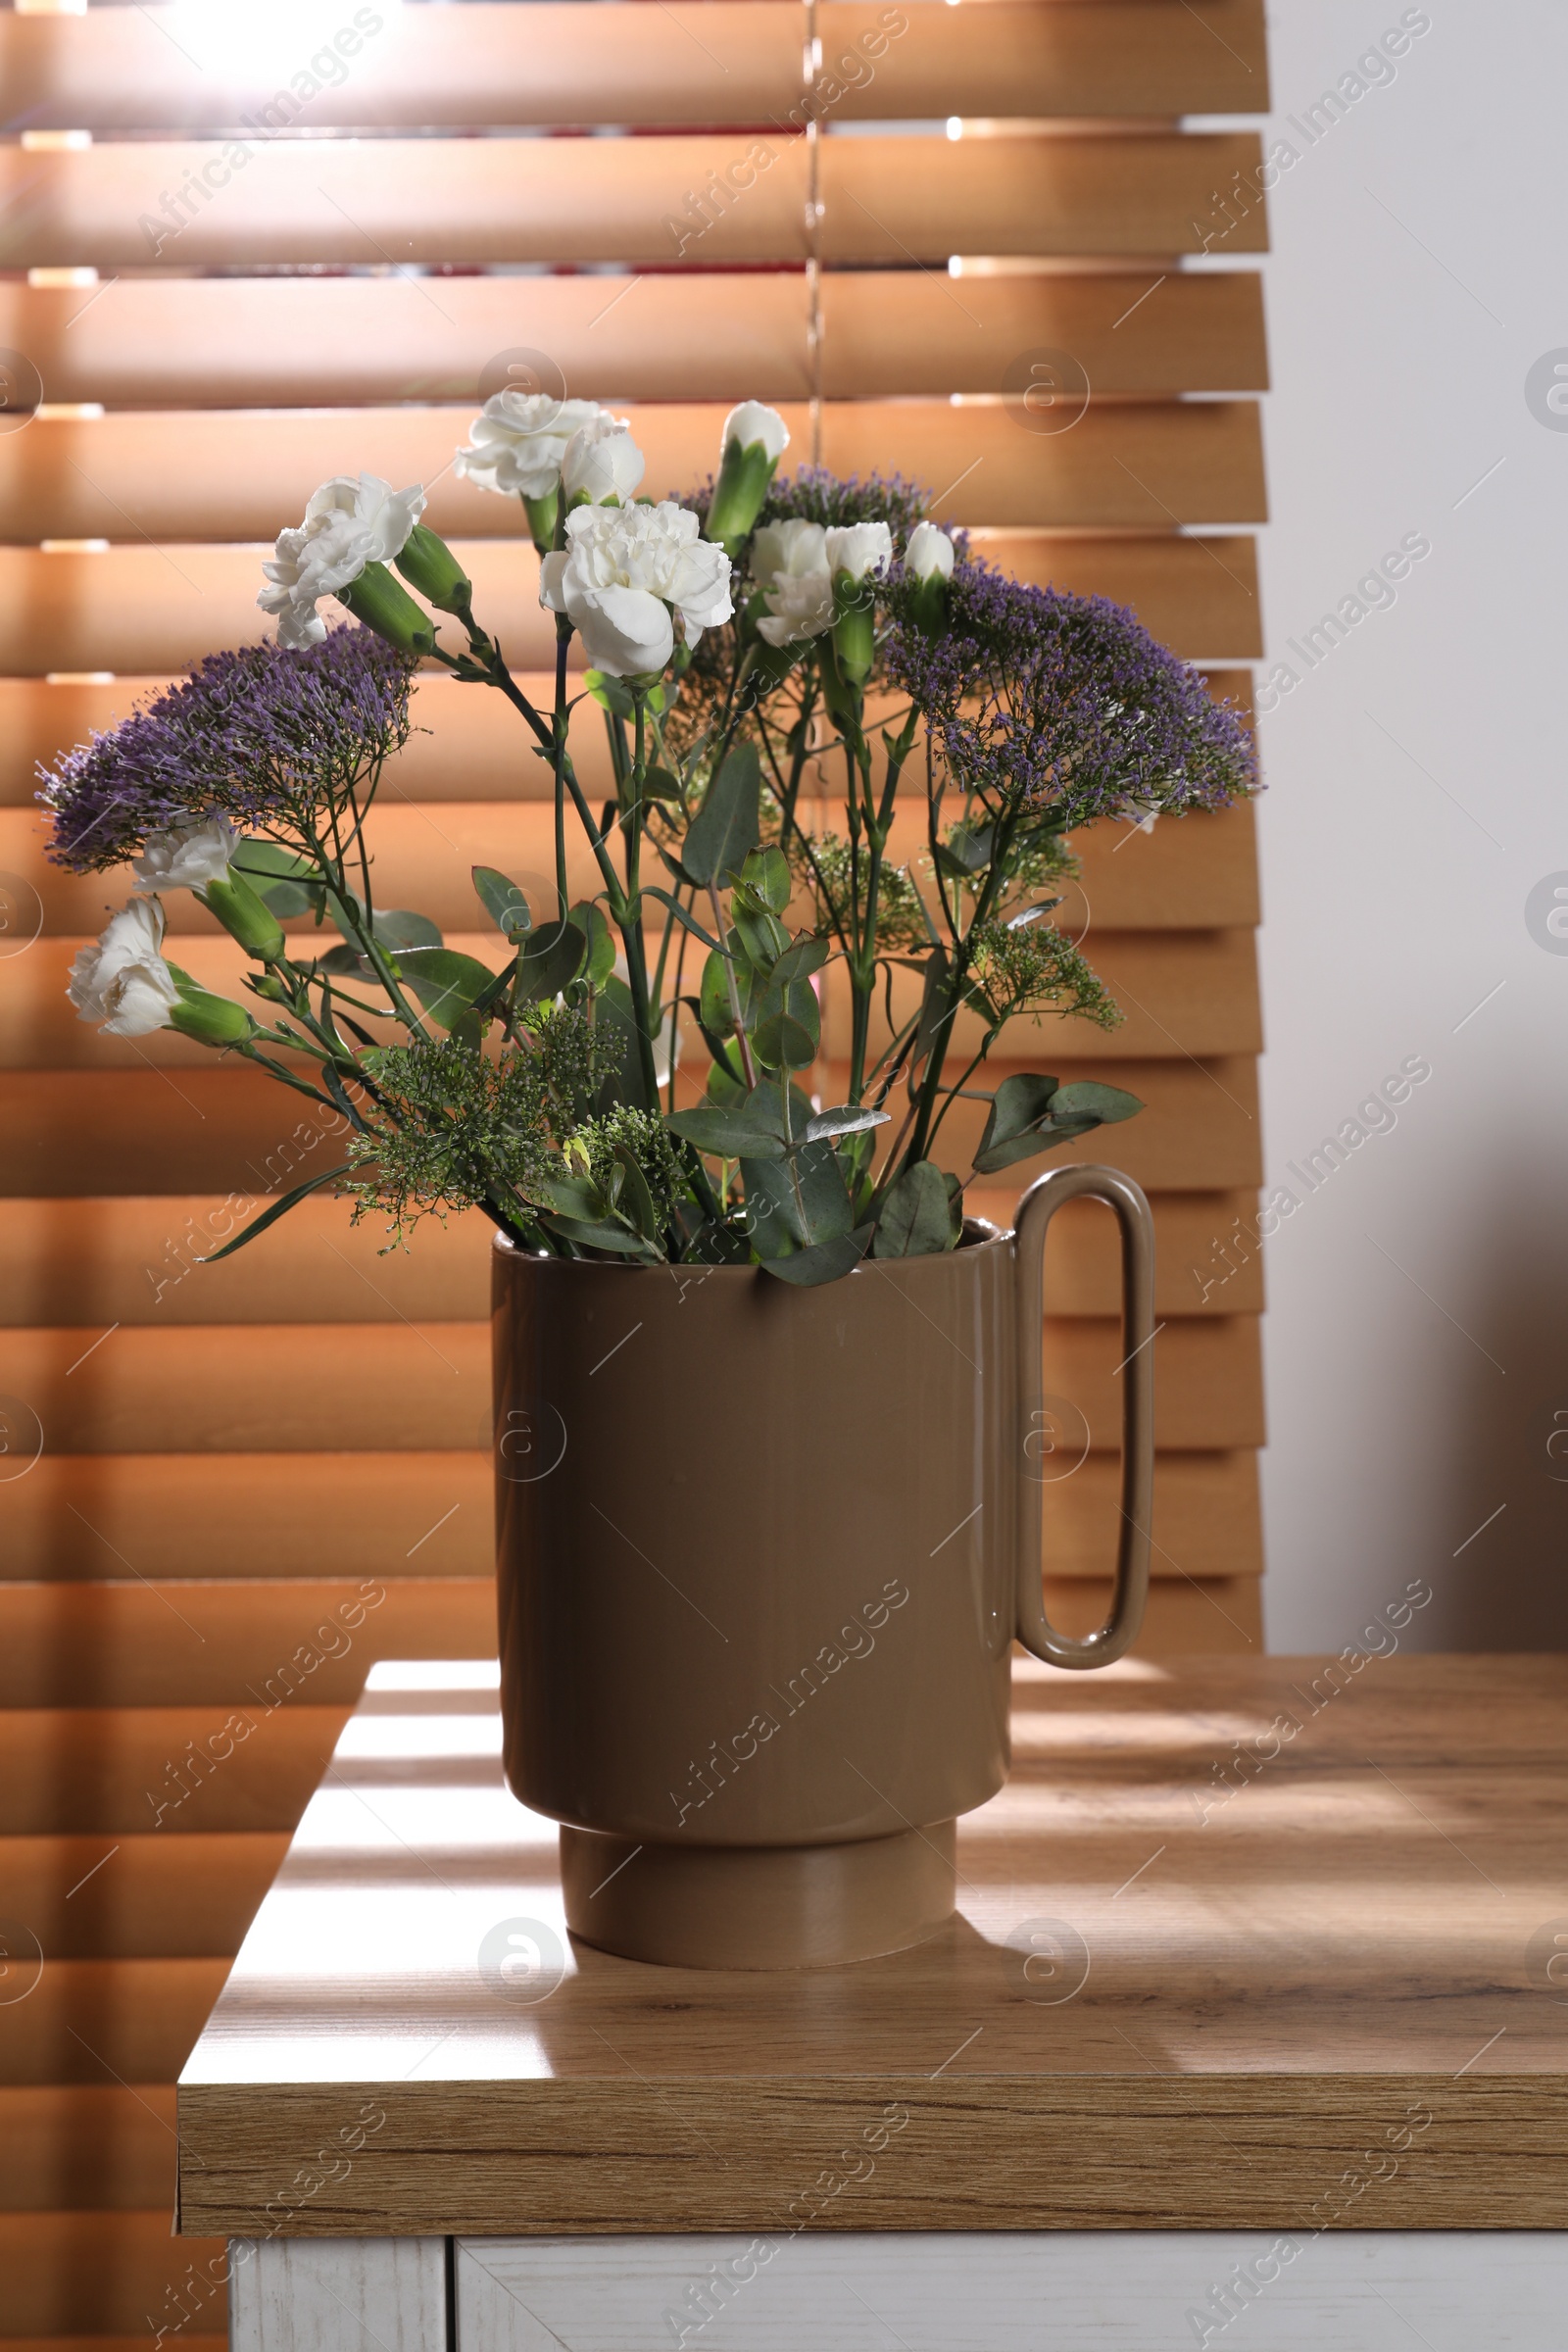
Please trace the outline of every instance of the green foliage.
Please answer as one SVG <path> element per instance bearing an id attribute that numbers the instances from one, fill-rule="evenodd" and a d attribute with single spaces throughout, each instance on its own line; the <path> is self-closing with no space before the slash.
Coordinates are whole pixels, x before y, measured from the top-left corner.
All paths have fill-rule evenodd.
<path id="1" fill-rule="evenodd" d="M 353 1133 L 348 1146 L 355 1222 L 375 1210 L 385 1214 L 396 1247 L 424 1215 L 481 1206 L 523 1236 L 536 1224 L 530 1206 L 534 1190 L 560 1165 L 559 1151 L 578 1126 L 602 1073 L 603 1044 L 583 1012 L 568 1006 L 540 1007 L 516 1044 L 493 1058 L 450 1038 L 368 1050 L 361 1060 L 370 1091 L 367 1131 Z"/>
<path id="2" fill-rule="evenodd" d="M 961 1214 L 956 1221 L 947 1180 L 932 1161 L 925 1159 L 913 1163 L 899 1176 L 887 1195 L 875 1231 L 874 1254 L 879 1257 L 913 1256 L 945 1252 L 956 1246 L 961 1231 Z"/>
<path id="3" fill-rule="evenodd" d="M 471 867 L 477 909 L 505 943 L 486 960 L 450 948 L 425 914 L 375 906 L 369 805 L 385 755 L 408 736 L 406 664 L 389 663 L 399 695 L 327 764 L 330 787 L 295 788 L 295 716 L 263 807 L 209 786 L 193 820 L 229 808 L 255 826 L 211 901 L 253 958 L 250 1011 L 186 993 L 176 1019 L 347 1117 L 354 1215 L 384 1214 L 396 1247 L 422 1216 L 477 1207 L 525 1247 L 635 1263 L 751 1264 L 797 1286 L 840 1279 L 861 1261 L 939 1255 L 963 1244 L 963 1181 L 936 1156 L 956 1095 L 990 1103 L 974 1170 L 988 1177 L 1135 1113 L 1137 1099 L 1112 1087 L 1013 1070 L 989 1097 L 973 1080 L 1009 1021 L 1054 1013 L 1106 1031 L 1123 1016 L 1056 914 L 1074 863 L 1068 826 L 1148 808 L 1216 807 L 1250 787 L 1250 753 L 1232 716 L 1217 719 L 1200 679 L 1112 606 L 1008 580 L 956 548 L 922 587 L 900 563 L 926 502 L 913 484 L 875 476 L 848 483 L 810 466 L 768 485 L 758 524 L 796 524 L 765 561 L 745 519 L 762 479 L 731 497 L 723 546 L 735 560 L 733 617 L 689 638 L 686 612 L 660 680 L 563 665 L 554 711 L 538 710 L 471 613 L 469 585 L 441 542 L 417 527 L 399 568 L 448 619 L 445 645 L 384 566 L 346 599 L 368 625 L 512 703 L 558 796 L 549 878 Z M 865 579 L 835 578 L 817 530 L 868 524 Z M 583 722 L 609 739 L 610 797 L 596 812 L 574 760 Z M 702 1101 L 670 1062 L 695 1030 L 712 1057 Z M 277 918 L 309 915 L 337 931 L 301 954 Z M 553 535 L 554 493 L 528 510 L 541 548 Z M 344 642 L 390 663 L 375 637 L 349 630 Z M 323 690 L 305 656 L 295 666 L 313 696 Z M 818 630 L 775 647 L 763 631 Z M 769 568 L 786 551 L 787 589 Z"/>
<path id="4" fill-rule="evenodd" d="M 676 1206 L 687 1191 L 686 1177 L 670 1137 L 658 1113 L 622 1104 L 576 1127 L 568 1146 L 568 1159 L 585 1167 L 587 1174 L 608 1194 L 613 1186 L 615 1169 L 621 1170 L 623 1205 L 634 1207 L 624 1197 L 628 1187 L 635 1195 L 636 1223 L 644 1238 L 658 1242 L 674 1221 Z"/>
<path id="5" fill-rule="evenodd" d="M 1116 1027 L 1125 1017 L 1077 947 L 1066 936 L 1043 921 L 1026 925 L 990 921 L 975 925 L 969 936 L 971 956 L 967 993 L 970 1004 L 997 1029 L 1012 1015 L 1048 1010 L 1076 1015 L 1104 1030 Z"/>
<path id="6" fill-rule="evenodd" d="M 863 898 L 864 849 L 859 856 L 863 886 L 858 895 L 855 881 L 856 861 L 849 840 L 834 832 L 804 834 L 792 828 L 786 850 L 797 880 L 811 894 L 818 926 L 827 933 L 848 937 L 858 897 Z M 907 867 L 888 863 L 881 868 L 876 944 L 888 955 L 918 954 L 931 948 L 935 935 L 932 915 L 928 911 L 917 883 Z"/>
<path id="7" fill-rule="evenodd" d="M 1096 1082 L 1082 1081 L 1061 1088 L 1055 1078 L 1018 1072 L 1002 1083 L 996 1093 L 974 1162 L 977 1173 L 991 1174 L 1108 1124 L 1130 1117 L 1143 1107 L 1139 1099 L 1126 1092 Z"/>

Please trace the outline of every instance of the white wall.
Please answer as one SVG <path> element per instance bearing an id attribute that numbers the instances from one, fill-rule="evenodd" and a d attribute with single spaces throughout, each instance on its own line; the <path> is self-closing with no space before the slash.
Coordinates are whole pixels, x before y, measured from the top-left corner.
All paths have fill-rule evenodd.
<path id="1" fill-rule="evenodd" d="M 1406 1647 L 1568 1647 L 1568 1482 L 1546 1449 L 1555 1410 L 1568 1423 L 1568 956 L 1536 944 L 1525 915 L 1533 887 L 1568 870 L 1564 646 L 1568 429 L 1549 429 L 1527 407 L 1526 374 L 1544 355 L 1568 349 L 1568 16 L 1558 0 L 1429 0 L 1430 30 L 1313 145 L 1291 123 L 1402 18 L 1400 0 L 1286 0 L 1271 22 L 1274 113 L 1265 131 L 1300 151 L 1269 197 L 1274 257 L 1267 270 L 1274 389 L 1265 412 L 1273 522 L 1264 539 L 1264 621 L 1269 657 L 1298 673 L 1261 726 L 1268 794 L 1262 805 L 1265 1169 L 1302 1201 L 1265 1247 L 1270 1450 L 1265 1460 L 1268 1640 L 1275 1650 L 1344 1644 L 1413 1578 L 1436 1594 L 1405 1636 Z M 1288 1173 L 1410 1055 L 1431 1063 L 1392 1129 L 1366 1140 L 1314 1195 Z M 1432 551 L 1313 668 L 1289 647 L 1412 532 Z"/>

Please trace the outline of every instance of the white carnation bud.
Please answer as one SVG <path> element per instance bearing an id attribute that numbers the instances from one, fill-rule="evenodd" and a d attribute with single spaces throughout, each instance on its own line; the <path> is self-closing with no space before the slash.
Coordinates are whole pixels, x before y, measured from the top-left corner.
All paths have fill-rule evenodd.
<path id="1" fill-rule="evenodd" d="M 720 454 L 733 442 L 743 450 L 756 446 L 762 447 L 770 466 L 775 466 L 789 444 L 790 436 L 782 416 L 773 408 L 753 400 L 742 403 L 732 410 L 726 419 L 721 437 Z"/>
<path id="2" fill-rule="evenodd" d="M 948 534 L 929 521 L 921 521 L 910 534 L 906 553 L 906 564 L 910 574 L 919 581 L 934 578 L 948 580 L 953 574 L 956 553 L 953 541 Z"/>
<path id="3" fill-rule="evenodd" d="M 827 566 L 832 574 L 846 573 L 852 580 L 858 581 L 891 564 L 893 552 L 890 526 L 884 519 L 828 528 L 825 533 Z"/>

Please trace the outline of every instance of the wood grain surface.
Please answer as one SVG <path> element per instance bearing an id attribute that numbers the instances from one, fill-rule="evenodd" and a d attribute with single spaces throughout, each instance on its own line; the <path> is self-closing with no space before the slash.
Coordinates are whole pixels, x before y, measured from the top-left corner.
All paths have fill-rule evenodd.
<path id="1" fill-rule="evenodd" d="M 552 1829 L 503 1789 L 489 1672 L 476 1667 L 378 1667 L 186 2070 L 179 2090 L 182 2229 L 195 2233 L 517 2235 L 790 2228 L 870 2230 L 1324 2227 L 1374 2230 L 1568 2226 L 1568 1987 L 1554 1983 L 1568 1936 L 1559 1832 L 1568 1781 L 1568 1660 L 1398 1656 L 1426 1588 L 1396 1594 L 1342 1658 L 1127 1664 L 1091 1678 L 1016 1665 L 1013 1776 L 1004 1792 L 960 1824 L 958 1916 L 916 1950 L 839 1971 L 787 1975 L 659 1971 L 565 1940 Z M 508 1984 L 496 1958 L 508 1939 L 544 1957 Z"/>
<path id="2" fill-rule="evenodd" d="M 839 119 L 915 119 L 946 115 L 1123 116 L 1259 111 L 1267 104 L 1260 0 L 1206 0 L 1203 16 L 1154 0 L 997 0 L 957 22 L 932 0 L 917 0 L 891 40 L 873 0 L 827 0 L 815 11 L 774 0 L 708 0 L 699 8 L 615 5 L 595 41 L 584 42 L 571 4 L 516 5 L 494 5 L 461 42 L 417 10 L 394 12 L 393 25 L 338 44 L 353 69 L 314 99 L 312 126 L 637 124 L 775 121 L 803 96 L 810 36 L 819 35 L 822 84 Z M 0 18 L 0 70 L 12 117 L 32 126 L 174 127 L 245 121 L 275 95 L 265 44 L 215 44 L 202 25 L 156 6 L 120 12 Z M 878 64 L 871 73 L 863 54 L 835 74 L 836 62 L 865 45 Z M 171 72 L 168 44 L 178 35 L 185 72 Z"/>
<path id="3" fill-rule="evenodd" d="M 612 270 L 602 276 L 454 277 L 444 282 L 440 311 L 411 300 L 397 278 L 222 277 L 122 278 L 113 300 L 96 304 L 80 288 L 0 281 L 0 343 L 30 355 L 52 402 L 101 401 L 108 407 L 255 408 L 470 399 L 495 353 L 523 345 L 552 353 L 577 395 L 610 399 L 800 401 L 811 393 L 805 274 L 704 273 L 661 283 L 657 304 L 630 297 L 637 279 Z M 1259 276 L 1250 270 L 1185 276 L 1130 262 L 1065 276 L 1035 270 L 964 278 L 961 315 L 944 276 L 899 270 L 827 276 L 821 284 L 823 392 L 829 399 L 996 393 L 1007 363 L 1033 347 L 1056 347 L 1076 354 L 1098 393 L 1261 390 L 1268 384 Z"/>

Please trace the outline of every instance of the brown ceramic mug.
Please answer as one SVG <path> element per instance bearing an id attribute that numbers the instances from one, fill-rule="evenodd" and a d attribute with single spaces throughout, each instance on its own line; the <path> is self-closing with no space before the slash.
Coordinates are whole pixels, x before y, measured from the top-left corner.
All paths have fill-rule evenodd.
<path id="1" fill-rule="evenodd" d="M 1009 1234 L 974 1221 L 950 1254 L 866 1261 L 840 1282 L 799 1290 L 755 1267 L 635 1268 L 529 1255 L 498 1240 L 493 1283 L 500 1646 L 507 1780 L 523 1804 L 560 1821 L 568 1926 L 586 1941 L 636 1958 L 708 1966 L 799 1967 L 862 1958 L 921 1939 L 953 1912 L 955 1818 L 995 1794 L 1008 1767 L 1008 1660 L 1014 1638 L 1057 1667 L 1108 1664 L 1136 1638 L 1147 1591 L 1152 1453 L 1152 1227 L 1143 1192 L 1116 1170 L 1068 1166 L 1032 1185 Z M 1124 1286 L 1122 1517 L 1114 1594 L 1105 1625 L 1083 1641 L 1055 1634 L 1043 1610 L 1039 1452 L 1043 1253 L 1049 1218 L 1065 1200 L 1086 1195 L 1109 1203 L 1120 1224 Z"/>

